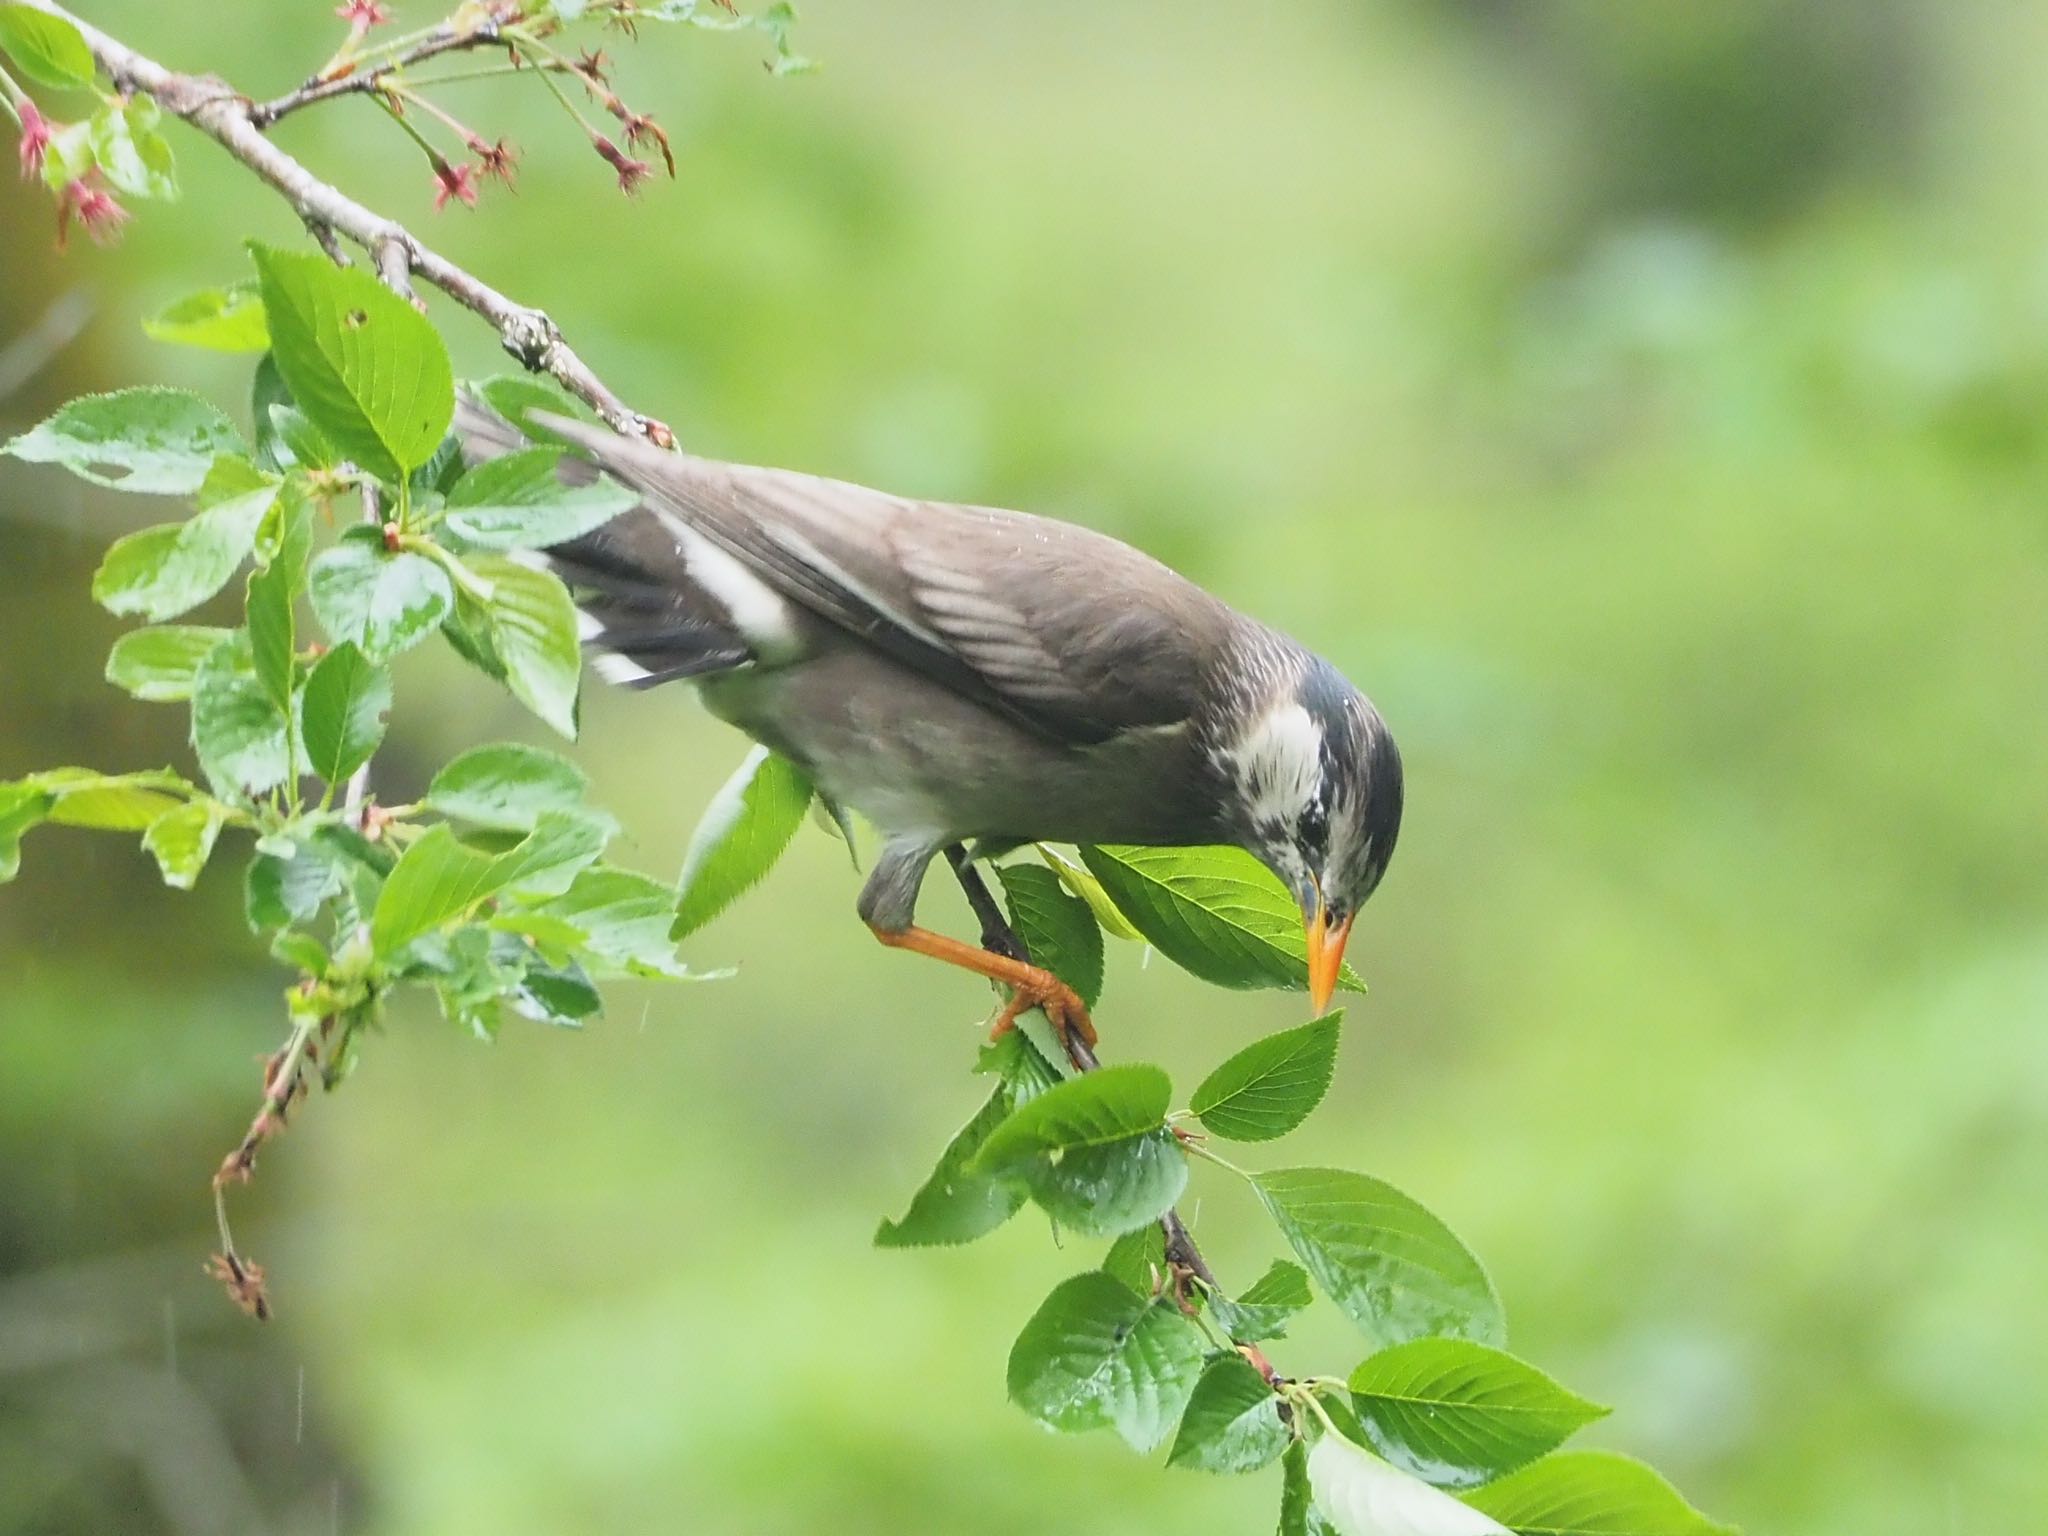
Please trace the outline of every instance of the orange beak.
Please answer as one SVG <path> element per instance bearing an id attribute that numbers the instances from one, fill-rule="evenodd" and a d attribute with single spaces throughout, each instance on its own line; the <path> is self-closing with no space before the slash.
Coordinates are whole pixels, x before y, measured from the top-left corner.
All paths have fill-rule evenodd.
<path id="1" fill-rule="evenodd" d="M 1309 987 L 1314 1017 L 1320 1018 L 1327 1013 L 1342 970 L 1344 951 L 1356 914 L 1350 914 L 1334 925 L 1329 922 L 1327 910 L 1319 900 L 1314 914 L 1306 924 Z"/>

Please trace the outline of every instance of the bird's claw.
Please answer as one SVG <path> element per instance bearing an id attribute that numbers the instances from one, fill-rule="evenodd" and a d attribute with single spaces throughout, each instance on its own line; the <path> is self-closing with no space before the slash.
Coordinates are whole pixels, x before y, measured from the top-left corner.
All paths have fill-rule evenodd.
<path id="1" fill-rule="evenodd" d="M 1084 1002 L 1072 988 L 1049 973 L 1043 973 L 1044 979 L 1015 985 L 1010 998 L 998 1015 L 991 1030 L 990 1040 L 999 1039 L 1013 1027 L 1018 1017 L 1033 1008 L 1040 1008 L 1063 1041 L 1071 1036 L 1092 1049 L 1099 1038 Z"/>

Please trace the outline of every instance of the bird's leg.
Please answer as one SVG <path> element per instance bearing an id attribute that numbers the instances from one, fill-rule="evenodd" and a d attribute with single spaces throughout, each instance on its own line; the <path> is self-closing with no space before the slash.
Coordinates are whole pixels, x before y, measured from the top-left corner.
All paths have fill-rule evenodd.
<path id="1" fill-rule="evenodd" d="M 914 926 L 891 930 L 870 924 L 871 930 L 884 945 L 924 954 L 1010 986 L 1015 993 L 998 1018 L 991 1037 L 998 1037 L 1010 1028 L 1018 1015 L 1032 1007 L 1042 1008 L 1062 1039 L 1070 1036 L 1092 1048 L 1098 1037 L 1081 998 L 1054 974 L 1036 965 Z"/>
<path id="2" fill-rule="evenodd" d="M 982 947 L 997 954 L 1025 961 L 1031 960 L 1028 951 L 1006 918 L 963 845 L 955 842 L 945 849 L 945 855 L 982 930 Z"/>

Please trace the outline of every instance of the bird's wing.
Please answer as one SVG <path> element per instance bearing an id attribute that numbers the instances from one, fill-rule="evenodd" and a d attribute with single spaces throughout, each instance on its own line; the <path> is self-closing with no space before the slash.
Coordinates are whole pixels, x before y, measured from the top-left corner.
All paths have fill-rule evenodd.
<path id="1" fill-rule="evenodd" d="M 545 552 L 545 561 L 575 592 L 583 640 L 594 652 L 596 669 L 611 681 L 638 688 L 743 666 L 755 659 L 749 641 L 691 569 L 675 539 L 645 513 L 620 517 Z M 508 419 L 468 399 L 458 399 L 455 424 L 471 464 L 531 446 L 529 439 Z M 598 479 L 596 467 L 579 457 L 563 456 L 555 472 L 566 485 L 586 485 Z"/>
<path id="2" fill-rule="evenodd" d="M 855 634 L 898 661 L 1061 742 L 1098 743 L 1125 729 L 1179 725 L 1195 711 L 1202 683 L 1198 663 L 1233 620 L 1224 605 L 1149 557 L 1107 536 L 1056 521 L 1002 510 L 911 500 L 821 477 L 693 459 L 552 417 L 545 424 L 577 442 L 606 470 L 642 494 L 654 512 L 674 516 L 718 545 L 781 596 Z"/>

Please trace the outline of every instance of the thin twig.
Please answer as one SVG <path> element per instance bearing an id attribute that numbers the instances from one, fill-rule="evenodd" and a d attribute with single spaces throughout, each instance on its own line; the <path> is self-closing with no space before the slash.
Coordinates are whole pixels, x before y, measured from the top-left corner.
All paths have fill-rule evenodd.
<path id="1" fill-rule="evenodd" d="M 1010 924 L 963 846 L 957 843 L 946 847 L 945 855 L 982 929 L 982 946 L 991 952 L 1030 962 L 1029 949 Z M 1222 1289 L 1176 1209 L 1169 1209 L 1160 1219 L 1168 1268 L 1174 1277 L 1178 1299 L 1185 1301 L 1185 1277 L 1193 1277 L 1214 1290 Z M 1101 1065 L 1092 1048 L 1077 1035 L 1063 1030 L 1061 1034 L 1074 1067 L 1081 1072 L 1097 1070 Z"/>
<path id="2" fill-rule="evenodd" d="M 68 21 L 79 30 L 99 63 L 121 91 L 150 95 L 161 107 L 209 136 L 286 199 L 302 219 L 328 228 L 370 251 L 391 243 L 401 247 L 414 274 L 493 325 L 506 350 L 530 370 L 548 373 L 617 432 L 642 436 L 662 447 L 676 446 L 667 424 L 632 410 L 568 344 L 546 312 L 518 303 L 425 245 L 406 228 L 350 198 L 267 139 L 256 122 L 250 102 L 221 80 L 177 73 L 121 43 L 52 0 L 20 0 L 30 8 Z"/>
<path id="3" fill-rule="evenodd" d="M 311 78 L 289 93 L 248 108 L 249 121 L 259 129 L 267 130 L 281 119 L 308 106 L 348 94 L 370 94 L 381 90 L 387 76 L 411 66 L 450 52 L 495 44 L 500 38 L 501 21 L 490 15 L 473 27 L 461 29 L 442 27 L 388 61 L 377 63 L 337 78 Z"/>
<path id="4" fill-rule="evenodd" d="M 348 267 L 353 265 L 352 259 L 341 245 L 333 227 L 317 218 L 308 216 L 302 219 L 309 235 L 338 267 Z"/>

